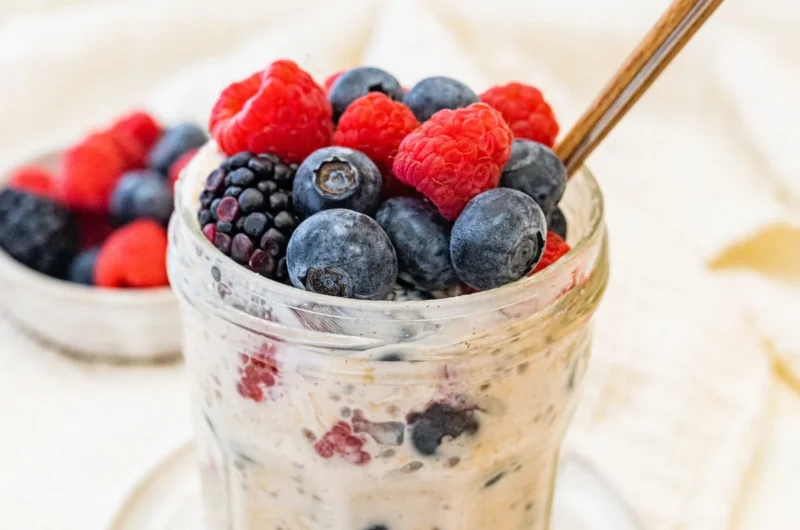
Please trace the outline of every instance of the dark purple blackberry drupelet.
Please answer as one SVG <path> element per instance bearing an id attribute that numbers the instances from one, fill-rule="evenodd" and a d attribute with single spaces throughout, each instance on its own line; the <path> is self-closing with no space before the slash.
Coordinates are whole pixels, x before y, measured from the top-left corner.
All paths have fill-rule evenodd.
<path id="1" fill-rule="evenodd" d="M 61 205 L 45 198 L 22 191 L 11 189 L 2 189 L 0 193 L 0 247 L 18 262 L 34 270 L 54 277 L 63 278 L 68 267 L 78 251 L 78 237 L 75 221 L 71 212 Z"/>
<path id="2" fill-rule="evenodd" d="M 218 249 L 235 261 L 268 278 L 284 283 L 288 283 L 285 254 L 288 241 L 298 224 L 292 204 L 292 186 L 297 168 L 296 164 L 284 164 L 276 155 L 242 152 L 229 157 L 207 177 L 205 187 L 200 196 L 200 207 L 198 218 L 204 234 Z"/>

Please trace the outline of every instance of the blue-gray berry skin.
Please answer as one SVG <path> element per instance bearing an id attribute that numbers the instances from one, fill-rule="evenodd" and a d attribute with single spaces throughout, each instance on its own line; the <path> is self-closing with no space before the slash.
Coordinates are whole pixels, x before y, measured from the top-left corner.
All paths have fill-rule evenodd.
<path id="1" fill-rule="evenodd" d="M 302 220 L 324 210 L 339 208 L 350 209 L 373 217 L 380 204 L 382 178 L 379 169 L 367 156 L 358 151 L 343 147 L 327 147 L 319 149 L 308 156 L 298 168 L 294 181 L 292 195 L 295 212 Z"/>
<path id="2" fill-rule="evenodd" d="M 450 261 L 450 233 L 453 225 L 441 216 L 435 207 L 422 199 L 407 197 L 395 197 L 384 202 L 375 218 L 390 238 L 397 254 L 400 279 L 423 291 L 433 291 L 456 285 L 459 281 Z"/>
<path id="3" fill-rule="evenodd" d="M 193 149 L 198 148 L 204 144 L 208 139 L 207 135 L 201 128 L 194 124 L 188 123 L 183 123 L 167 129 L 148 155 L 148 167 L 165 175 L 167 175 L 172 164 L 183 154 Z"/>
<path id="4" fill-rule="evenodd" d="M 73 259 L 68 268 L 66 278 L 68 281 L 91 286 L 94 284 L 94 271 L 100 248 L 93 248 L 81 252 Z"/>
<path id="5" fill-rule="evenodd" d="M 478 290 L 486 290 L 499 287 L 522 278 L 534 268 L 543 253 L 547 230 L 545 216 L 535 201 L 522 192 L 507 188 L 497 188 L 482 193 L 469 202 L 456 221 L 452 230 L 450 250 L 452 263 L 460 279 L 465 283 Z"/>
<path id="6" fill-rule="evenodd" d="M 287 259 L 288 272 L 293 285 L 299 288 L 322 294 L 359 299 L 384 300 L 390 292 L 397 278 L 398 267 L 396 254 L 389 238 L 377 222 L 364 214 L 344 209 L 331 209 L 316 214 L 303 221 L 293 234 L 288 244 Z"/>
<path id="7" fill-rule="evenodd" d="M 547 218 L 548 231 L 551 231 L 559 235 L 562 239 L 567 240 L 567 221 L 562 210 L 558 207 L 556 207 Z"/>
<path id="8" fill-rule="evenodd" d="M 429 77 L 418 82 L 405 96 L 403 100 L 404 104 L 410 108 L 420 122 L 426 121 L 435 113 L 443 109 L 455 109 L 468 106 L 479 101 L 478 96 L 464 83 L 448 77 Z"/>
<path id="9" fill-rule="evenodd" d="M 112 219 L 117 225 L 122 225 L 137 219 L 145 218 L 154 220 L 166 225 L 173 211 L 173 193 L 169 182 L 152 170 L 129 171 L 121 177 L 113 192 L 109 208 Z"/>
<path id="10" fill-rule="evenodd" d="M 565 166 L 553 151 L 544 145 L 527 139 L 515 139 L 512 144 L 511 156 L 504 167 L 499 186 L 515 189 L 524 192 L 535 200 L 542 209 L 547 217 L 556 207 L 563 195 L 566 187 L 567 177 Z"/>
<path id="11" fill-rule="evenodd" d="M 393 100 L 398 101 L 403 101 L 404 92 L 398 80 L 390 74 L 378 68 L 365 66 L 356 68 L 345 72 L 339 76 L 331 87 L 328 96 L 333 108 L 333 116 L 334 122 L 338 122 L 338 120 L 349 104 L 370 92 L 380 92 L 385 94 Z"/>

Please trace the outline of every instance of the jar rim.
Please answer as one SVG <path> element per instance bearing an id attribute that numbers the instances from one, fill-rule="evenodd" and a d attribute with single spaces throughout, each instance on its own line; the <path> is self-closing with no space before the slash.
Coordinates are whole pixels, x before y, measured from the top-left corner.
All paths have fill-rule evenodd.
<path id="1" fill-rule="evenodd" d="M 604 202 L 601 190 L 591 171 L 584 165 L 569 181 L 567 186 L 581 185 L 587 189 L 590 200 L 587 227 L 566 255 L 540 272 L 495 289 L 441 299 L 400 301 L 341 298 L 306 291 L 265 278 L 227 258 L 203 234 L 199 225 L 195 209 L 202 184 L 201 178 L 187 179 L 187 176 L 204 171 L 204 160 L 221 156 L 213 139 L 205 146 L 185 169 L 176 185 L 174 223 L 178 217 L 191 236 L 192 242 L 201 253 L 208 255 L 216 255 L 230 262 L 230 268 L 225 270 L 225 276 L 237 284 L 247 283 L 258 287 L 259 295 L 268 297 L 287 306 L 300 307 L 314 307 L 315 312 L 335 314 L 341 312 L 359 311 L 373 313 L 392 313 L 433 309 L 448 314 L 462 306 L 480 307 L 487 311 L 495 310 L 520 300 L 520 293 L 538 294 L 537 286 L 551 287 L 554 279 L 563 276 L 565 271 L 571 269 L 589 253 L 605 235 L 604 224 Z"/>

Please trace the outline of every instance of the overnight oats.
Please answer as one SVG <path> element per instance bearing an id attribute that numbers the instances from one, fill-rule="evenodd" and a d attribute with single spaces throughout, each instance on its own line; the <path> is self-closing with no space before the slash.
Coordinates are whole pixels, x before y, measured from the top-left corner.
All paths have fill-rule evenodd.
<path id="1" fill-rule="evenodd" d="M 583 170 L 570 180 L 552 150 L 554 118 L 536 89 L 513 83 L 476 95 L 466 86 L 448 78 L 426 78 L 406 93 L 392 76 L 375 68 L 358 68 L 335 77 L 324 90 L 292 62 L 280 61 L 223 92 L 210 117 L 213 140 L 200 150 L 181 175 L 176 190 L 176 213 L 170 225 L 169 279 L 181 299 L 185 356 L 193 391 L 198 454 L 207 530 L 397 530 L 548 529 L 560 443 L 578 399 L 590 349 L 592 316 L 605 288 L 608 272 L 601 195 L 591 175 Z M 511 120 L 504 111 L 515 96 L 542 114 L 523 123 Z"/>

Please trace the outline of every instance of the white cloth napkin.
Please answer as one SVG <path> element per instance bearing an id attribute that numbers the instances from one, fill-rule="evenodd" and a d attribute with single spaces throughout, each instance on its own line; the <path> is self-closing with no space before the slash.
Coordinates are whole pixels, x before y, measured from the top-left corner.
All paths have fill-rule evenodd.
<path id="1" fill-rule="evenodd" d="M 606 194 L 613 266 L 609 290 L 597 318 L 596 346 L 583 402 L 566 445 L 592 460 L 637 509 L 648 528 L 656 530 L 724 530 L 731 522 L 737 497 L 759 441 L 769 383 L 769 359 L 761 345 L 768 338 L 775 353 L 800 370 L 800 334 L 796 324 L 798 296 L 757 259 L 759 231 L 779 225 L 789 233 L 800 233 L 800 163 L 796 154 L 800 84 L 797 28 L 800 6 L 792 0 L 737 0 L 724 6 L 589 161 Z M 663 9 L 667 0 L 560 1 L 462 0 L 359 0 L 294 2 L 159 0 L 8 0 L 0 4 L 0 167 L 8 167 L 44 150 L 67 143 L 132 106 L 144 105 L 168 122 L 187 118 L 203 123 L 220 89 L 279 57 L 292 57 L 319 78 L 357 63 L 381 64 L 408 85 L 429 74 L 455 75 L 479 91 L 495 83 L 519 79 L 543 88 L 566 129 Z M 0 321 L 0 405 L 4 427 L 0 442 L 0 528 L 109 530 L 123 504 L 149 486 L 150 472 L 190 438 L 188 393 L 179 367 L 130 368 L 90 366 L 65 359 L 20 334 L 11 323 Z M 722 274 L 709 270 L 708 262 L 741 270 Z M 721 259 L 738 244 L 745 259 Z M 780 237 L 768 250 L 782 250 Z"/>

